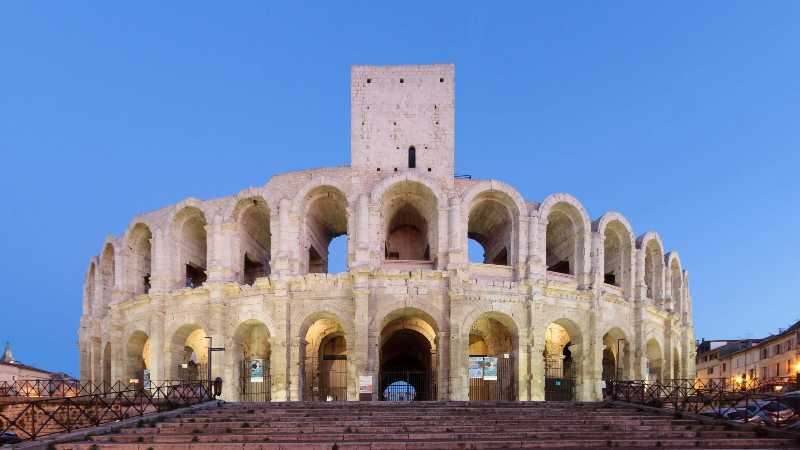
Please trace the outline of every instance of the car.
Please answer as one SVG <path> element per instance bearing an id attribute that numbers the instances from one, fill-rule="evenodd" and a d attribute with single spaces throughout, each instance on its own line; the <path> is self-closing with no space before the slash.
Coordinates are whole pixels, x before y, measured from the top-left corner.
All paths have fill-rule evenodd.
<path id="1" fill-rule="evenodd" d="M 18 443 L 22 441 L 15 433 L 11 432 L 0 432 L 0 444 L 14 444 Z"/>

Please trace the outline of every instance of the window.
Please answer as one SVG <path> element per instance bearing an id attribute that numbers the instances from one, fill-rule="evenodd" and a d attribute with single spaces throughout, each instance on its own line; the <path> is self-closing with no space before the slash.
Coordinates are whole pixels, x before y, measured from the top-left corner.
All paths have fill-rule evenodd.
<path id="1" fill-rule="evenodd" d="M 767 379 L 768 377 L 768 367 L 762 367 L 762 377 L 763 379 Z"/>
<path id="2" fill-rule="evenodd" d="M 725 372 L 727 370 L 726 363 L 722 363 L 722 372 Z"/>
<path id="3" fill-rule="evenodd" d="M 410 146 L 408 150 L 408 168 L 415 168 L 416 166 L 416 150 L 414 146 Z"/>
<path id="4" fill-rule="evenodd" d="M 787 360 L 786 369 L 786 373 L 787 375 L 791 373 L 791 360 Z"/>
<path id="5" fill-rule="evenodd" d="M 710 367 L 708 368 L 707 369 L 707 374 L 709 375 L 713 375 L 714 373 L 714 367 Z"/>
<path id="6" fill-rule="evenodd" d="M 780 344 L 778 344 L 774 346 L 774 355 L 777 355 L 781 353 L 781 348 Z"/>

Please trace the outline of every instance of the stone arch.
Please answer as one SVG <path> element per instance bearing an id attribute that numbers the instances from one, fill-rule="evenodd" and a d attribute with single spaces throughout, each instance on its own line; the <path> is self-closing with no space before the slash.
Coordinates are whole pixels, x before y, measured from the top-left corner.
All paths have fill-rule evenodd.
<path id="1" fill-rule="evenodd" d="M 84 285 L 83 308 L 83 314 L 88 315 L 92 315 L 96 306 L 96 301 L 95 297 L 96 293 L 96 282 L 97 274 L 95 261 L 91 261 L 85 279 Z"/>
<path id="2" fill-rule="evenodd" d="M 243 284 L 252 285 L 257 278 L 266 276 L 271 273 L 272 243 L 271 211 L 267 203 L 262 196 L 255 195 L 239 199 L 229 216 L 236 225 L 237 235 L 233 241 L 235 258 L 233 264 L 237 281 Z"/>
<path id="3" fill-rule="evenodd" d="M 602 371 L 602 378 L 604 381 L 617 380 L 627 380 L 632 379 L 633 361 L 633 356 L 632 345 L 629 339 L 630 333 L 626 333 L 622 327 L 618 326 L 611 326 L 604 334 L 602 338 L 603 346 L 601 350 L 603 352 Z"/>
<path id="4" fill-rule="evenodd" d="M 480 378 L 469 375 L 469 400 L 503 400 L 510 401 L 518 399 L 518 372 L 516 367 L 519 362 L 519 334 L 517 325 L 513 317 L 498 311 L 485 311 L 479 314 L 470 314 L 462 328 L 467 336 L 464 340 L 467 344 L 465 357 L 477 366 L 480 364 L 484 366 L 484 375 Z M 483 357 L 483 364 L 479 361 Z M 486 368 L 490 370 L 487 375 Z"/>
<path id="5" fill-rule="evenodd" d="M 128 266 L 125 268 L 129 279 L 127 280 L 128 288 L 134 295 L 148 294 L 151 286 L 150 282 L 152 273 L 152 232 L 149 226 L 142 222 L 137 222 L 129 230 L 127 234 Z"/>
<path id="6" fill-rule="evenodd" d="M 130 380 L 137 380 L 137 383 L 144 383 L 144 369 L 150 369 L 151 359 L 151 351 L 149 337 L 147 333 L 141 330 L 136 330 L 130 334 L 127 341 L 125 357 L 125 375 L 124 382 L 130 382 Z"/>
<path id="7" fill-rule="evenodd" d="M 656 301 L 660 300 L 663 293 L 664 265 L 664 248 L 660 237 L 654 232 L 648 232 L 637 239 L 637 247 L 644 255 L 642 275 L 641 276 L 645 290 L 645 296 L 650 299 Z"/>
<path id="8" fill-rule="evenodd" d="M 301 391 L 303 400 L 309 401 L 346 400 L 355 396 L 355 368 L 350 359 L 352 355 L 352 326 L 341 319 L 339 315 L 328 311 L 318 311 L 305 318 L 299 330 Z"/>
<path id="9" fill-rule="evenodd" d="M 115 288 L 116 266 L 116 256 L 115 247 L 113 243 L 109 241 L 104 245 L 100 260 L 101 299 L 101 308 L 102 314 L 106 312 L 112 300 L 113 292 Z"/>
<path id="10" fill-rule="evenodd" d="M 539 208 L 539 218 L 546 223 L 545 242 L 545 260 L 548 271 L 580 276 L 584 276 L 587 272 L 587 237 L 589 233 L 590 225 L 589 217 L 584 208 L 578 200 L 568 194 L 562 194 L 549 195 Z"/>
<path id="11" fill-rule="evenodd" d="M 665 257 L 666 266 L 669 274 L 671 299 L 671 309 L 680 317 L 682 316 L 684 307 L 683 304 L 683 274 L 680 258 L 677 252 L 671 250 Z"/>
<path id="12" fill-rule="evenodd" d="M 339 236 L 345 236 L 348 240 L 348 265 L 350 261 L 349 238 L 350 204 L 344 191 L 332 184 L 321 184 L 317 181 L 313 187 L 307 186 L 301 203 L 301 249 L 303 256 L 301 260 L 301 271 L 309 273 L 329 273 L 329 253 L 330 243 Z"/>
<path id="13" fill-rule="evenodd" d="M 437 191 L 432 189 L 430 185 L 420 181 L 400 180 L 390 185 L 385 189 L 376 189 L 373 193 L 382 195 L 379 200 L 382 210 L 382 225 L 379 231 L 379 241 L 384 243 L 383 255 L 385 260 L 405 260 L 437 262 L 439 246 L 439 207 L 446 204 L 441 202 Z"/>
<path id="14" fill-rule="evenodd" d="M 168 360 L 170 365 L 167 373 L 171 373 L 171 379 L 180 380 L 195 380 L 207 378 L 208 346 L 205 329 L 197 323 L 187 323 L 179 326 L 173 331 L 169 343 Z"/>
<path id="15" fill-rule="evenodd" d="M 271 397 L 271 378 L 272 360 L 271 335 L 269 329 L 265 323 L 256 319 L 249 319 L 243 321 L 235 328 L 231 347 L 232 357 L 227 359 L 233 362 L 233 372 L 235 380 L 231 380 L 232 384 L 236 386 L 237 392 L 236 398 L 240 401 L 268 401 Z"/>
<path id="16" fill-rule="evenodd" d="M 593 223 L 593 228 L 601 237 L 603 244 L 603 257 L 599 262 L 604 283 L 622 288 L 625 295 L 629 296 L 633 293 L 634 283 L 634 256 L 636 247 L 635 240 L 631 225 L 625 217 L 617 212 L 609 212 Z"/>
<path id="17" fill-rule="evenodd" d="M 583 335 L 578 324 L 569 318 L 559 318 L 549 322 L 544 329 L 544 347 L 542 355 L 544 364 L 545 400 L 576 400 L 584 388 L 583 363 L 585 359 L 585 350 L 583 343 Z"/>
<path id="18" fill-rule="evenodd" d="M 403 307 L 392 311 L 385 315 L 381 321 L 379 344 L 379 398 L 386 400 L 433 400 L 437 398 L 436 383 L 438 365 L 438 325 L 431 315 L 419 309 L 411 307 Z"/>
<path id="19" fill-rule="evenodd" d="M 172 228 L 175 239 L 177 287 L 199 287 L 207 280 L 208 260 L 208 241 L 206 228 L 208 223 L 204 211 L 194 206 L 185 206 L 175 214 L 172 224 Z"/>
<path id="20" fill-rule="evenodd" d="M 519 231 L 520 217 L 527 214 L 527 209 L 520 195 L 507 185 L 493 181 L 484 181 L 471 186 L 465 193 L 461 203 L 465 205 L 467 237 L 476 241 L 484 248 L 484 254 L 483 263 L 503 265 L 513 265 L 519 261 Z"/>
<path id="21" fill-rule="evenodd" d="M 648 381 L 661 381 L 663 376 L 662 370 L 663 364 L 663 355 L 662 346 L 656 338 L 650 338 L 647 342 L 645 347 L 646 361 L 646 368 L 647 366 L 646 377 Z"/>

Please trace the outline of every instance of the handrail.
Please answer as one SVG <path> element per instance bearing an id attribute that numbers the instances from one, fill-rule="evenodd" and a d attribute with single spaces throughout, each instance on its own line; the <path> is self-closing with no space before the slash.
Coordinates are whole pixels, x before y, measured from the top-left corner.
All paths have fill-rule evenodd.
<path id="1" fill-rule="evenodd" d="M 22 440 L 34 440 L 39 437 L 104 424 L 151 413 L 165 411 L 201 403 L 213 399 L 221 390 L 220 382 L 201 381 L 177 381 L 153 382 L 147 389 L 141 386 L 125 389 L 115 388 L 96 393 L 69 396 L 13 399 L 0 403 L 0 433 L 14 433 Z"/>
<path id="2" fill-rule="evenodd" d="M 715 418 L 776 427 L 790 427 L 794 429 L 800 421 L 800 391 L 777 394 L 773 392 L 761 392 L 751 389 L 726 389 L 726 385 L 715 383 L 699 383 L 695 380 L 677 380 L 660 381 L 638 380 L 630 380 L 626 381 L 612 380 L 607 381 L 608 397 L 612 400 L 661 408 L 676 412 L 685 412 L 704 415 Z"/>

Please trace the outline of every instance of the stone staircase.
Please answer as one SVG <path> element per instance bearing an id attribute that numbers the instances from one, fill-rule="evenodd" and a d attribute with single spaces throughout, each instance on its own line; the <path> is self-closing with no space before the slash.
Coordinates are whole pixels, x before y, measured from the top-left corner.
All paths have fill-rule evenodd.
<path id="1" fill-rule="evenodd" d="M 123 428 L 114 434 L 91 436 L 88 441 L 55 445 L 61 450 L 128 449 L 134 450 L 245 449 L 451 449 L 542 448 L 579 449 L 600 447 L 737 449 L 754 448 L 800 448 L 800 441 L 793 438 L 765 436 L 752 430 L 740 430 L 725 424 L 714 424 L 617 405 L 559 403 L 447 402 L 384 403 L 345 402 L 341 403 L 226 403 L 152 423 L 145 420 L 130 428 Z"/>

